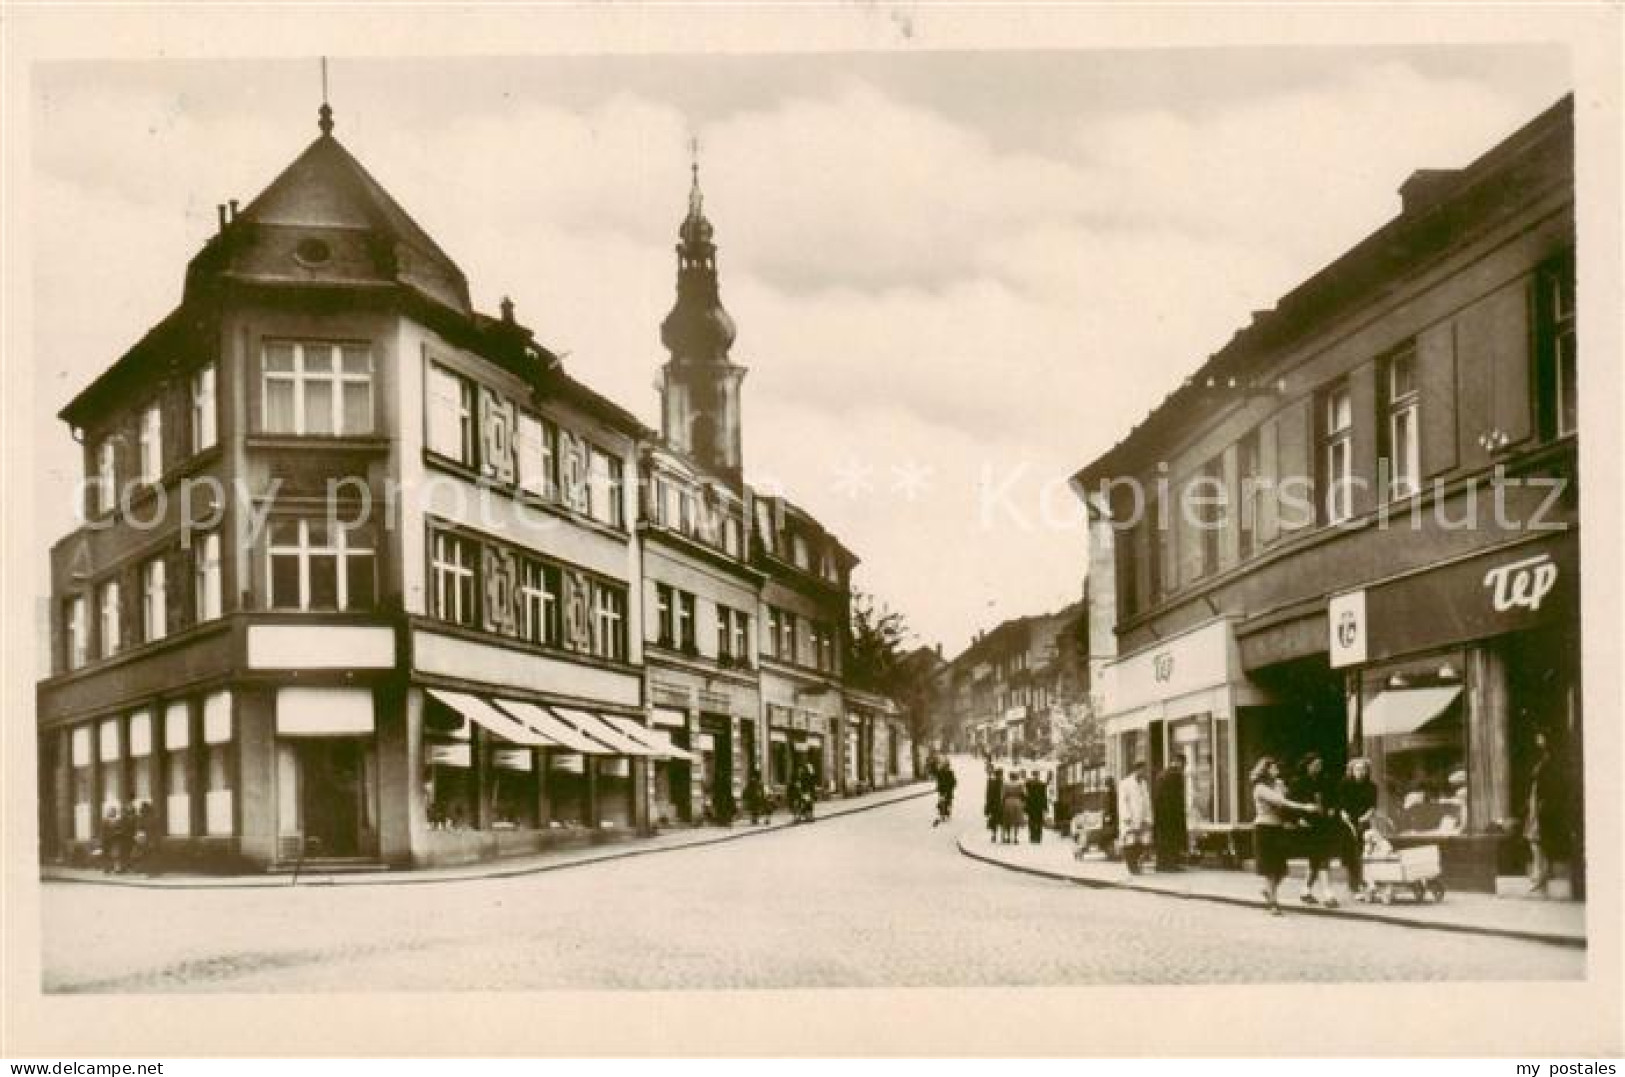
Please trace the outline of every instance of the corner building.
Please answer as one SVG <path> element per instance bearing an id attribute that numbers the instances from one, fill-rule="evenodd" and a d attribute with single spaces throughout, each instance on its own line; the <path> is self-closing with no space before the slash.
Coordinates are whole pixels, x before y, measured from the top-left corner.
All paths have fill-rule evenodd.
<path id="1" fill-rule="evenodd" d="M 320 136 L 255 200 L 221 211 L 221 229 L 190 262 L 182 304 L 61 412 L 85 445 L 86 523 L 52 548 L 54 674 L 38 687 L 43 848 L 47 858 L 81 860 L 97 842 L 108 804 L 151 803 L 162 857 L 172 867 L 277 868 L 314 860 L 426 865 L 466 862 L 646 827 L 645 769 L 662 749 L 623 732 L 643 719 L 638 551 L 632 535 L 640 423 L 570 378 L 505 305 L 497 318 L 472 310 L 463 273 L 337 140 L 324 106 Z"/>
<path id="2" fill-rule="evenodd" d="M 337 140 L 325 105 L 318 138 L 245 208 L 221 207 L 219 231 L 189 263 L 181 304 L 61 411 L 85 450 L 85 522 L 51 549 L 52 674 L 37 686 L 41 851 L 47 861 L 86 862 L 100 842 L 108 807 L 147 802 L 162 863 L 171 869 L 291 870 L 300 865 L 444 866 L 646 833 L 662 824 L 727 820 L 752 768 L 769 768 L 770 720 L 759 655 L 770 577 L 788 574 L 812 635 L 797 636 L 784 670 L 837 700 L 851 557 L 805 513 L 794 513 L 798 538 L 762 539 L 754 521 L 784 519 L 743 482 L 739 368 L 727 359 L 735 330 L 718 297 L 714 249 L 696 181 L 681 232 L 677 305 L 661 330 L 667 349 L 661 434 L 571 377 L 504 299 L 497 316 L 473 310 L 464 273 Z M 763 549 L 788 542 L 787 567 Z"/>
<path id="3" fill-rule="evenodd" d="M 1114 562 L 1117 656 L 1107 665 L 1107 731 L 1114 774 L 1143 758 L 1157 771 L 1175 754 L 1186 758 L 1191 825 L 1199 841 L 1238 845 L 1252 819 L 1247 770 L 1266 752 L 1290 763 L 1313 749 L 1337 767 L 1356 753 L 1372 760 L 1382 815 L 1400 844 L 1439 844 L 1449 886 L 1486 891 L 1524 869 L 1524 830 L 1537 733 L 1549 740 L 1565 796 L 1561 844 L 1575 893 L 1583 893 L 1578 480 L 1572 101 L 1566 98 L 1464 169 L 1418 171 L 1402 186 L 1400 215 L 1259 315 L 1114 448 L 1074 476 L 1074 487 L 1110 518 Z"/>

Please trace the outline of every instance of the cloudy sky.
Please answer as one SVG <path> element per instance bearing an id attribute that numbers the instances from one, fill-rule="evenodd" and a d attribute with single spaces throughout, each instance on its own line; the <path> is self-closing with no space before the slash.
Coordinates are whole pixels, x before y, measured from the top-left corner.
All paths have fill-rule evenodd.
<path id="1" fill-rule="evenodd" d="M 1397 187 L 1414 168 L 1461 166 L 1568 91 L 1563 55 L 1549 49 L 1304 49 L 334 61 L 330 75 L 339 137 L 463 267 L 482 310 L 506 296 L 577 376 L 657 425 L 658 324 L 673 300 L 675 230 L 686 205 L 689 136 L 699 138 L 707 211 L 717 229 L 724 300 L 740 328 L 734 359 L 745 364 L 745 461 L 755 482 L 779 482 L 863 557 L 858 583 L 904 613 L 922 640 L 957 650 L 979 626 L 1068 603 L 1081 593 L 1085 537 L 1063 479 L 1111 444 L 1250 316 L 1398 212 Z M 216 202 L 251 199 L 316 135 L 317 63 L 313 61 L 50 64 L 36 68 L 33 144 L 39 446 L 39 534 L 66 532 L 79 455 L 54 412 L 178 301 L 185 263 L 214 229 Z"/>

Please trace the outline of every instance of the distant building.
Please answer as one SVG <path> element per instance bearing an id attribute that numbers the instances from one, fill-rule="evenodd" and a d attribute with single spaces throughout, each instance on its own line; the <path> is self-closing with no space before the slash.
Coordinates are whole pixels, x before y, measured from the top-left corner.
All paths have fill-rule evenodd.
<path id="1" fill-rule="evenodd" d="M 949 662 L 943 678 L 947 697 L 940 706 L 951 718 L 956 743 L 970 750 L 1002 757 L 1049 758 L 1056 754 L 1058 724 L 1076 716 L 1076 708 L 1087 706 L 1089 687 L 1085 607 L 1079 601 L 1055 613 L 1015 618 L 977 635 L 969 647 Z"/>
<path id="2" fill-rule="evenodd" d="M 661 434 L 572 378 L 505 301 L 495 317 L 473 310 L 464 273 L 336 139 L 324 104 L 318 138 L 245 208 L 221 207 L 219 231 L 189 263 L 181 304 L 61 411 L 85 450 L 86 522 L 51 549 L 51 673 L 37 686 L 42 850 L 48 860 L 82 860 L 99 841 L 107 807 L 147 801 L 163 857 L 178 865 L 279 869 L 314 860 L 424 866 L 503 856 L 681 821 L 726 820 L 752 769 L 782 781 L 797 752 L 814 761 L 834 792 L 848 741 L 840 664 L 855 557 L 803 510 L 749 489 L 741 460 L 740 368 L 727 358 L 735 329 L 719 301 L 712 235 L 696 181 L 680 236 L 677 304 L 660 331 L 667 346 Z"/>

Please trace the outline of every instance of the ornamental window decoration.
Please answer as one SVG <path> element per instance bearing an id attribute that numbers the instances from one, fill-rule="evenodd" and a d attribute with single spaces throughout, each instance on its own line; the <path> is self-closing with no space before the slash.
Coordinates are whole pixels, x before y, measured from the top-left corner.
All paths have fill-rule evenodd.
<path id="1" fill-rule="evenodd" d="M 480 429 L 482 436 L 481 473 L 505 485 L 513 484 L 516 476 L 514 449 L 515 408 L 511 401 L 482 386 L 480 390 Z"/>
<path id="2" fill-rule="evenodd" d="M 485 630 L 511 636 L 518 633 L 516 604 L 518 568 L 514 552 L 506 548 L 487 544 L 483 548 L 484 592 L 483 621 Z"/>

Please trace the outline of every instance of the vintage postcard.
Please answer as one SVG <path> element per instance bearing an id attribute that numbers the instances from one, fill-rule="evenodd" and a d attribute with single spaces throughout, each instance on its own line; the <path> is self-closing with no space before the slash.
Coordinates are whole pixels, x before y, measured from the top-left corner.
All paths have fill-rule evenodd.
<path id="1" fill-rule="evenodd" d="M 1617 8 L 1171 10 L 1145 7 L 541 8 L 394 9 L 24 9 L 8 43 L 6 161 L 8 1036 L 23 1054 L 1131 1054 L 1615 1054 L 1619 1052 L 1619 129 Z"/>

